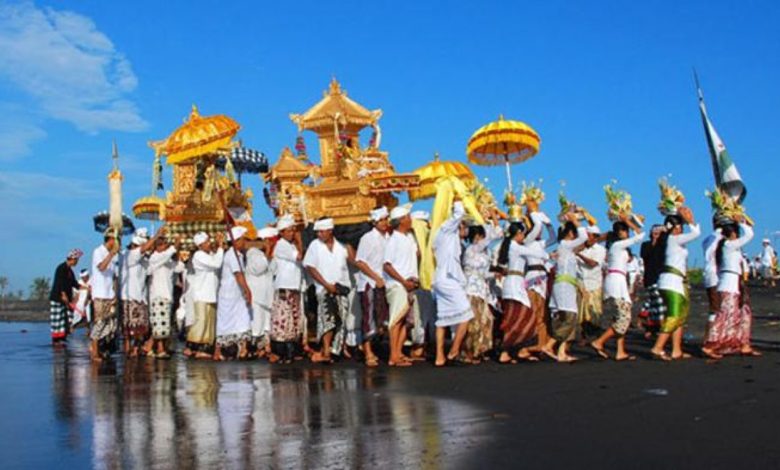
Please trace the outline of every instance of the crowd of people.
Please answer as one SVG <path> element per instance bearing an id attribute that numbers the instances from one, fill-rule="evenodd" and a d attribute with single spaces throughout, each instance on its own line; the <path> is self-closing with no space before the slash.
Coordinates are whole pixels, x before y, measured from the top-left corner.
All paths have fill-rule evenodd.
<path id="1" fill-rule="evenodd" d="M 316 238 L 304 247 L 301 226 L 290 214 L 280 217 L 275 224 L 258 230 L 250 240 L 246 227 L 236 226 L 212 238 L 202 231 L 191 237 L 195 250 L 183 250 L 181 241 L 168 238 L 165 225 L 152 237 L 144 228 L 136 231 L 124 251 L 111 228 L 91 255 L 91 266 L 76 278 L 73 270 L 84 253 L 74 248 L 56 269 L 50 301 L 52 342 L 61 346 L 78 325 L 87 325 L 92 359 L 99 362 L 120 350 L 129 357 L 148 356 L 164 359 L 172 356 L 177 339 L 183 341 L 182 354 L 195 359 L 217 360 L 263 358 L 275 363 L 289 363 L 303 357 L 320 364 L 352 359 L 374 368 L 384 361 L 394 367 L 407 367 L 430 356 L 436 366 L 491 360 L 506 364 L 549 358 L 566 364 L 578 360 L 569 347 L 576 340 L 602 358 L 628 362 L 636 359 L 625 345 L 635 309 L 648 338 L 654 338 L 652 357 L 666 361 L 692 357 L 682 344 L 691 304 L 687 271 L 689 247 L 703 232 L 685 206 L 651 229 L 648 242 L 636 217 L 620 216 L 604 234 L 592 219 L 571 211 L 560 216 L 558 229 L 537 204 L 527 203 L 525 217 L 504 221 L 494 209 L 480 225 L 467 215 L 462 201 L 454 200 L 447 220 L 433 233 L 431 242 L 435 263 L 430 290 L 420 282 L 421 250 L 426 244 L 427 212 L 411 210 L 410 204 L 372 210 L 369 229 L 354 245 L 336 240 L 333 220 L 325 217 L 312 223 Z M 751 309 L 743 278 L 749 268 L 741 251 L 754 235 L 751 224 L 739 217 L 733 219 L 713 218 L 713 231 L 704 241 L 704 281 L 709 301 L 709 317 L 700 352 L 715 360 L 730 354 L 761 355 L 751 345 Z M 638 284 L 645 285 L 640 308 L 634 309 Z M 639 257 L 631 249 L 640 245 Z"/>

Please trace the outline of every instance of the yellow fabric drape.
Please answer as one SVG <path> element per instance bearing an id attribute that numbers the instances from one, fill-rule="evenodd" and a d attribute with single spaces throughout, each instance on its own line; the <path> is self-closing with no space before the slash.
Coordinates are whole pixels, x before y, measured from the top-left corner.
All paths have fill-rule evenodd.
<path id="1" fill-rule="evenodd" d="M 435 263 L 433 251 L 433 241 L 440 226 L 450 217 L 453 203 L 456 196 L 460 198 L 466 211 L 479 225 L 483 225 L 485 222 L 477 207 L 475 198 L 464 182 L 453 175 L 439 179 L 436 184 L 437 188 L 436 196 L 431 214 L 431 225 L 430 232 L 421 240 L 421 236 L 413 222 L 413 226 L 421 252 L 421 256 L 419 274 L 421 287 L 427 290 L 431 289 L 435 267 Z"/>

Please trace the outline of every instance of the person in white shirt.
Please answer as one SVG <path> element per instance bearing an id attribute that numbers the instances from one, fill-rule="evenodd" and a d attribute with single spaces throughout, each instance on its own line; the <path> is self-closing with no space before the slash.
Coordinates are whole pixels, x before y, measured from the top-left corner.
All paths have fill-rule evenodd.
<path id="1" fill-rule="evenodd" d="M 170 357 L 169 348 L 169 341 L 172 331 L 172 314 L 174 273 L 178 262 L 175 256 L 178 250 L 180 242 L 176 241 L 175 245 L 169 245 L 165 237 L 161 236 L 154 241 L 154 252 L 149 256 L 148 265 L 148 272 L 150 277 L 149 290 L 151 335 L 153 343 L 151 354 L 160 359 L 166 359 Z"/>
<path id="2" fill-rule="evenodd" d="M 466 212 L 461 201 L 454 201 L 450 217 L 441 224 L 433 239 L 433 246 L 436 263 L 436 267 L 432 286 L 437 308 L 436 331 L 436 351 L 435 366 L 442 367 L 449 361 L 455 360 L 460 353 L 460 348 L 468 328 L 468 323 L 474 316 L 466 291 L 467 281 L 461 264 L 462 246 L 462 240 L 467 236 L 467 226 L 462 222 Z M 454 328 L 454 333 L 449 352 L 445 355 L 444 348 L 446 328 Z"/>
<path id="3" fill-rule="evenodd" d="M 249 245 L 246 255 L 246 279 L 252 295 L 252 317 L 251 326 L 254 350 L 257 357 L 264 357 L 270 355 L 270 341 L 271 309 L 274 295 L 273 280 L 273 267 L 271 261 L 271 255 L 272 239 L 278 236 L 278 231 L 272 227 L 265 227 L 257 231 L 257 239 Z"/>
<path id="4" fill-rule="evenodd" d="M 576 361 L 576 358 L 568 353 L 568 345 L 574 338 L 578 324 L 577 319 L 579 311 L 577 293 L 577 258 L 574 252 L 588 241 L 587 228 L 580 226 L 577 213 L 569 212 L 565 214 L 565 223 L 559 230 L 557 255 L 556 260 L 556 273 L 549 305 L 551 313 L 551 338 L 545 348 L 546 352 L 550 350 L 557 341 L 558 349 L 555 355 L 557 361 L 567 363 Z"/>
<path id="5" fill-rule="evenodd" d="M 710 358 L 719 359 L 728 354 L 740 354 L 748 356 L 758 356 L 762 355 L 751 346 L 752 312 L 750 302 L 744 291 L 744 282 L 741 271 L 742 257 L 741 249 L 754 237 L 753 228 L 741 218 L 735 223 L 727 224 L 722 227 L 723 238 L 719 241 L 715 256 L 719 271 L 718 293 L 719 299 L 719 307 L 716 317 L 707 334 L 702 351 Z"/>
<path id="6" fill-rule="evenodd" d="M 694 222 L 693 214 L 689 208 L 681 207 L 677 214 L 668 216 L 665 221 L 666 231 L 662 236 L 661 245 L 665 245 L 665 264 L 657 285 L 666 306 L 666 313 L 661 326 L 661 330 L 651 351 L 654 356 L 663 360 L 669 359 L 664 350 L 667 341 L 672 337 L 672 352 L 671 359 L 682 359 L 692 357 L 682 350 L 683 331 L 686 324 L 690 309 L 689 288 L 687 277 L 687 267 L 688 251 L 686 245 L 697 238 L 701 232 L 699 225 Z M 690 225 L 690 230 L 686 233 L 682 233 L 685 224 Z"/>
<path id="7" fill-rule="evenodd" d="M 547 326 L 549 318 L 547 304 L 548 276 L 549 268 L 546 263 L 550 260 L 532 256 L 528 256 L 525 268 L 525 278 L 528 289 L 528 294 L 531 305 L 531 309 L 536 319 L 536 325 L 537 345 L 531 349 L 535 352 L 543 351 L 547 354 L 553 356 L 546 348 L 550 338 Z M 538 209 L 538 203 L 531 201 L 527 207 L 530 221 L 532 226 L 523 240 L 523 244 L 537 252 L 545 250 L 555 244 L 557 240 L 549 217 Z M 541 236 L 543 227 L 547 232 L 547 239 L 543 240 Z"/>
<path id="8" fill-rule="evenodd" d="M 776 287 L 775 272 L 775 267 L 777 263 L 777 258 L 776 253 L 769 239 L 766 238 L 762 240 L 761 265 L 761 275 L 764 280 L 764 286 Z"/>
<path id="9" fill-rule="evenodd" d="M 250 289 L 247 282 L 244 270 L 245 263 L 244 254 L 246 247 L 246 228 L 242 226 L 235 226 L 230 229 L 231 247 L 227 249 L 224 255 L 220 276 L 217 305 L 216 344 L 214 359 L 220 361 L 232 357 L 243 359 L 248 357 L 248 343 L 251 338 L 251 312 L 252 298 Z"/>
<path id="10" fill-rule="evenodd" d="M 198 249 L 192 256 L 193 273 L 190 284 L 194 318 L 187 334 L 187 344 L 188 350 L 193 352 L 196 359 L 211 359 L 216 338 L 216 319 L 217 297 L 219 281 L 219 273 L 222 266 L 224 255 L 223 245 L 224 235 L 220 232 L 216 234 L 214 245 L 210 240 L 209 235 L 204 232 L 198 232 L 193 237 L 193 242 Z"/>
<path id="11" fill-rule="evenodd" d="M 717 248 L 722 237 L 722 228 L 717 224 L 717 220 L 712 220 L 715 227 L 714 232 L 706 237 L 702 243 L 702 247 L 704 254 L 703 285 L 706 290 L 709 309 L 705 337 L 707 337 L 709 329 L 712 325 L 718 308 L 718 299 L 717 286 L 718 282 L 717 261 L 715 255 Z"/>
<path id="12" fill-rule="evenodd" d="M 383 272 L 386 288 L 386 294 L 389 310 L 390 348 L 389 366 L 406 367 L 411 365 L 409 358 L 403 355 L 402 348 L 407 332 L 407 324 L 412 324 L 416 315 L 413 309 L 418 308 L 414 293 L 419 286 L 418 262 L 419 250 L 415 239 L 412 233 L 412 223 L 409 204 L 393 208 L 390 214 L 391 225 L 394 231 L 386 243 L 383 264 Z"/>
<path id="13" fill-rule="evenodd" d="M 533 311 L 525 277 L 529 260 L 536 262 L 543 262 L 550 258 L 544 247 L 537 244 L 526 245 L 524 242 L 527 232 L 525 224 L 519 221 L 510 222 L 498 251 L 496 264 L 501 267 L 504 273 L 501 296 L 502 312 L 501 323 L 499 328 L 503 335 L 501 345 L 501 351 L 498 361 L 502 364 L 517 363 L 512 354 L 516 348 L 522 348 L 517 353 L 518 358 L 529 361 L 538 361 L 537 357 L 533 355 L 530 348 L 522 347 L 523 343 L 531 340 L 538 331 L 537 326 L 537 320 Z"/>
<path id="14" fill-rule="evenodd" d="M 601 323 L 603 284 L 607 250 L 600 244 L 601 238 L 601 232 L 598 226 L 592 225 L 587 227 L 588 239 L 586 247 L 576 253 L 578 264 L 579 291 L 581 298 L 579 305 L 579 313 L 578 318 L 583 337 L 593 337 L 599 332 Z"/>
<path id="15" fill-rule="evenodd" d="M 147 276 L 148 260 L 146 256 L 151 250 L 156 239 L 161 235 L 158 231 L 153 240 L 149 240 L 146 228 L 140 228 L 135 231 L 127 250 L 122 257 L 122 275 L 120 281 L 122 292 L 124 347 L 125 353 L 130 357 L 135 357 L 141 354 L 148 354 L 151 350 L 149 311 L 147 296 Z"/>
<path id="16" fill-rule="evenodd" d="M 604 359 L 610 358 L 603 348 L 607 341 L 617 335 L 617 350 L 615 359 L 619 361 L 636 359 L 625 351 L 625 334 L 630 326 L 632 302 L 628 287 L 627 269 L 628 257 L 628 248 L 642 241 L 644 234 L 631 217 L 623 215 L 618 221 L 614 222 L 612 230 L 607 236 L 607 274 L 604 281 L 604 315 L 611 319 L 611 326 L 597 339 L 589 344 Z M 635 232 L 634 236 L 630 237 L 630 230 Z"/>
<path id="17" fill-rule="evenodd" d="M 380 330 L 385 328 L 388 320 L 388 309 L 383 272 L 383 263 L 386 243 L 389 237 L 389 211 L 383 206 L 369 212 L 374 227 L 360 238 L 356 254 L 356 266 L 360 271 L 357 276 L 357 291 L 360 297 L 362 309 L 362 332 L 363 350 L 366 365 L 370 367 L 378 367 L 378 358 L 373 351 L 372 343 Z"/>
<path id="18" fill-rule="evenodd" d="M 351 286 L 348 266 L 348 262 L 355 258 L 351 246 L 342 244 L 336 240 L 333 234 L 334 223 L 332 218 L 320 218 L 313 226 L 318 238 L 310 243 L 303 260 L 303 265 L 315 283 L 317 302 L 317 338 L 320 343 L 320 350 L 311 356 L 312 362 L 332 363 L 331 354 L 342 354 L 345 331 L 345 320 L 349 306 L 348 297 Z"/>
<path id="19" fill-rule="evenodd" d="M 303 255 L 301 237 L 292 215 L 284 215 L 278 221 L 276 226 L 280 237 L 273 250 L 273 262 L 275 266 L 275 272 L 274 287 L 275 291 L 271 314 L 271 335 L 272 347 L 281 358 L 281 363 L 291 363 L 304 336 L 304 320 L 302 310 L 301 292 L 303 280 L 301 262 Z"/>
<path id="20" fill-rule="evenodd" d="M 79 286 L 73 312 L 73 323 L 72 327 L 74 328 L 84 321 L 88 326 L 91 322 L 90 288 L 89 287 L 89 270 L 83 268 L 80 273 L 78 282 Z"/>
<path id="21" fill-rule="evenodd" d="M 90 332 L 90 356 L 93 361 L 100 361 L 108 352 L 116 334 L 118 324 L 115 311 L 116 299 L 114 284 L 114 277 L 116 269 L 116 258 L 119 251 L 119 241 L 112 228 L 104 233 L 104 242 L 93 251 L 91 263 L 90 285 L 93 302 L 93 314 L 94 320 Z"/>

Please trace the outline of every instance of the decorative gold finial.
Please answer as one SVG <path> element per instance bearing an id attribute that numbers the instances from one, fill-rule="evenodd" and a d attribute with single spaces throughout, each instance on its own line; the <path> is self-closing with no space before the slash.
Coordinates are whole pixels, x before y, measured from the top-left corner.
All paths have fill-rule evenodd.
<path id="1" fill-rule="evenodd" d="M 437 150 L 434 154 L 434 161 L 438 162 L 439 160 L 440 162 L 440 155 L 438 151 Z"/>
<path id="2" fill-rule="evenodd" d="M 500 121 L 504 121 L 505 119 L 504 120 L 504 116 L 503 114 L 499 114 L 499 116 L 498 120 Z"/>
<path id="3" fill-rule="evenodd" d="M 341 94 L 341 90 L 340 83 L 336 80 L 335 76 L 331 79 L 329 90 L 331 95 Z"/>
<path id="4" fill-rule="evenodd" d="M 192 104 L 192 107 L 190 116 L 190 120 L 193 120 L 200 117 L 200 115 L 197 106 L 194 104 Z"/>

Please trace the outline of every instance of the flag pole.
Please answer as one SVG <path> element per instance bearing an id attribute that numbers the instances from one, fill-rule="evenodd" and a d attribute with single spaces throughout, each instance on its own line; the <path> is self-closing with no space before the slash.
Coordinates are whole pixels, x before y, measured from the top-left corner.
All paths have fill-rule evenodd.
<path id="1" fill-rule="evenodd" d="M 711 163 L 716 185 L 718 187 L 722 187 L 722 179 L 718 163 L 718 153 L 711 136 L 709 119 L 706 112 L 706 108 L 697 72 L 694 66 L 693 70 L 693 74 L 698 98 L 700 113 L 711 159 Z"/>

